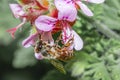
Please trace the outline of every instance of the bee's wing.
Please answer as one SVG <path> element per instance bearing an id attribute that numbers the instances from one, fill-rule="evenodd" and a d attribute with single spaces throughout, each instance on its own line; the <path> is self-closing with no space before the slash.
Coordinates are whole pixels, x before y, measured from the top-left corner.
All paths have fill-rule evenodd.
<path id="1" fill-rule="evenodd" d="M 66 74 L 66 72 L 63 65 L 60 61 L 54 60 L 50 60 L 51 64 L 61 72 L 64 74 Z"/>

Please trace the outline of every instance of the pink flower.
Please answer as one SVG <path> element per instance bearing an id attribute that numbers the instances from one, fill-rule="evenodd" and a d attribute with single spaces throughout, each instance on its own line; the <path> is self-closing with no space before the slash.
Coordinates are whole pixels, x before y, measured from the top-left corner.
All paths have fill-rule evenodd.
<path id="1" fill-rule="evenodd" d="M 15 18 L 23 18 L 21 17 L 25 16 L 25 12 L 23 11 L 22 6 L 21 6 L 18 4 L 10 4 L 10 9 L 11 9 L 13 14 Z"/>
<path id="2" fill-rule="evenodd" d="M 15 18 L 18 18 L 22 20 L 22 22 L 18 25 L 15 27 L 8 30 L 6 31 L 11 34 L 12 38 L 16 38 L 14 36 L 14 34 L 20 27 L 22 27 L 22 24 L 23 26 L 26 22 L 26 18 L 24 17 L 25 15 L 25 13 L 22 8 L 19 4 L 10 4 L 10 8 L 12 11 Z"/>
<path id="3" fill-rule="evenodd" d="M 62 32 L 62 34 L 63 42 L 66 43 L 71 39 L 73 38 L 74 40 L 73 39 L 73 43 L 70 47 L 69 50 L 72 50 L 74 48 L 76 50 L 81 50 L 83 47 L 83 40 L 81 38 L 71 27 L 68 26 L 64 28 L 66 29 L 62 31 L 66 31 L 64 32 Z"/>
<path id="4" fill-rule="evenodd" d="M 45 31 L 49 31 L 53 30 L 53 28 L 57 27 L 55 26 L 60 26 L 62 29 L 64 27 L 64 23 L 74 22 L 76 18 L 77 14 L 77 12 L 76 8 L 72 7 L 68 5 L 69 6 L 65 5 L 67 6 L 61 10 L 63 11 L 59 11 L 58 14 L 58 18 L 54 18 L 49 16 L 43 15 L 38 17 L 35 21 L 36 28 L 39 30 Z"/>
<path id="5" fill-rule="evenodd" d="M 76 38 L 75 40 L 74 38 L 74 42 L 72 46 L 77 50 L 78 50 L 82 49 L 83 45 L 83 42 L 81 38 L 72 30 L 70 24 L 68 23 L 71 23 L 75 21 L 77 15 L 77 11 L 76 8 L 68 5 L 66 5 L 64 9 L 63 7 L 62 9 L 63 5 L 62 3 L 61 6 L 62 10 L 57 9 L 59 10 L 58 14 L 58 18 L 55 18 L 48 16 L 43 15 L 38 17 L 35 21 L 36 28 L 41 31 L 41 30 L 44 31 L 51 31 L 55 28 L 59 26 L 62 30 L 63 38 L 64 43 L 67 43 L 71 38 L 72 37 Z M 72 47 L 71 49 L 73 49 Z"/>
<path id="6" fill-rule="evenodd" d="M 41 30 L 41 33 L 36 33 L 31 35 L 22 42 L 22 45 L 26 48 L 30 47 L 31 46 L 35 46 L 37 41 L 42 40 L 42 41 L 50 43 L 50 45 L 53 45 L 54 43 L 54 41 L 52 37 L 51 32 L 42 32 Z M 42 54 L 40 53 L 42 52 L 37 52 L 39 53 L 35 52 L 35 58 L 39 60 L 40 60 L 44 58 Z M 41 40 L 39 36 L 41 35 Z M 41 43 L 41 45 L 42 45 L 42 44 Z"/>
<path id="7" fill-rule="evenodd" d="M 93 14 L 91 10 L 83 3 L 82 2 L 81 0 L 55 0 L 55 4 L 58 9 L 58 10 L 62 11 L 66 6 L 63 5 L 68 5 L 72 7 L 76 7 L 76 5 L 78 5 L 85 15 L 89 16 L 93 16 Z M 106 0 L 82 0 L 90 3 L 96 3 L 97 4 L 102 3 Z"/>
<path id="8" fill-rule="evenodd" d="M 36 1 L 32 2 L 30 0 L 31 4 L 27 4 L 28 7 L 24 9 L 26 9 L 26 13 L 23 9 L 24 6 L 25 8 L 25 5 L 22 5 L 22 6 L 18 4 L 10 4 L 10 9 L 11 9 L 13 14 L 15 18 L 17 18 L 21 19 L 22 22 L 17 26 L 6 31 L 9 32 L 11 34 L 12 38 L 15 38 L 14 35 L 16 31 L 26 23 L 26 21 L 30 21 L 31 24 L 33 24 L 35 19 L 42 14 L 47 10 L 47 8 L 43 8 L 42 5 L 38 4 L 40 3 L 35 0 Z M 34 8 L 37 7 L 38 7 L 38 9 Z"/>

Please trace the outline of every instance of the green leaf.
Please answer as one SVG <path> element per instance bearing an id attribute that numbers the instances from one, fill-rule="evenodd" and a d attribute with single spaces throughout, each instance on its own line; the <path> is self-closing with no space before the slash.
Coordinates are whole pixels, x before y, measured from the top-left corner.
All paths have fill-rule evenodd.
<path id="1" fill-rule="evenodd" d="M 113 0 L 109 1 L 106 1 L 107 4 L 104 4 L 103 8 L 104 6 L 104 10 L 103 14 L 102 19 L 107 26 L 112 29 L 119 30 L 120 30 L 120 23 L 119 25 L 120 18 L 119 14 L 120 8 L 119 6 L 120 2 L 117 0 Z M 113 14 L 114 14 L 114 15 L 113 16 Z"/>
<path id="2" fill-rule="evenodd" d="M 112 80 L 120 80 L 120 62 L 119 64 L 112 66 L 110 66 L 111 76 L 112 76 Z"/>
<path id="3" fill-rule="evenodd" d="M 79 61 L 75 62 L 72 66 L 72 76 L 76 77 L 77 76 L 81 75 L 85 70 L 86 66 L 88 66 L 88 63 L 84 61 L 80 62 Z"/>
<path id="4" fill-rule="evenodd" d="M 93 71 L 94 73 L 93 77 L 94 79 L 95 80 L 100 80 L 98 79 L 105 80 L 112 80 L 110 75 L 104 63 L 105 62 L 99 62 L 101 63 L 97 63 L 90 65 L 89 69 L 90 67 L 90 71 Z M 90 73 L 89 75 L 91 75 Z M 88 72 L 89 72 L 89 71 L 88 70 Z"/>
<path id="5" fill-rule="evenodd" d="M 100 61 L 95 57 L 85 53 L 86 52 L 77 53 L 76 51 L 75 55 L 76 54 L 75 58 L 66 65 L 67 70 L 69 68 L 70 71 L 71 69 L 71 74 L 73 77 L 77 77 L 83 74 L 84 74 L 86 68 L 89 67 L 90 63 L 89 65 L 89 62 L 92 63 Z"/>

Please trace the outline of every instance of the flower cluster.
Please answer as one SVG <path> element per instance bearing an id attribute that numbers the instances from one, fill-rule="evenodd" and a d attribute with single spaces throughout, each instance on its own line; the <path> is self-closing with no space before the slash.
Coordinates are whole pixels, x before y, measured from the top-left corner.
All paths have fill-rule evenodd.
<path id="1" fill-rule="evenodd" d="M 74 24 L 76 20 L 77 16 L 77 11 L 80 10 L 86 15 L 89 16 L 93 16 L 93 14 L 91 10 L 84 4 L 84 2 L 95 3 L 99 4 L 100 3 L 104 2 L 104 0 L 82 0 L 84 1 L 78 0 L 18 0 L 18 3 L 20 4 L 10 4 L 10 9 L 12 10 L 14 17 L 20 19 L 22 22 L 14 28 L 7 30 L 7 32 L 9 32 L 14 39 L 14 33 L 20 28 L 27 22 L 30 22 L 31 26 L 32 24 L 32 29 L 29 37 L 25 39 L 22 43 L 23 46 L 27 48 L 27 47 L 34 46 L 35 56 L 37 59 L 53 59 L 66 60 L 72 57 L 74 48 L 76 50 L 81 50 L 83 46 L 83 42 L 79 35 L 72 29 L 72 27 Z M 56 40 L 52 37 L 54 33 L 55 34 L 59 32 L 60 34 Z"/>

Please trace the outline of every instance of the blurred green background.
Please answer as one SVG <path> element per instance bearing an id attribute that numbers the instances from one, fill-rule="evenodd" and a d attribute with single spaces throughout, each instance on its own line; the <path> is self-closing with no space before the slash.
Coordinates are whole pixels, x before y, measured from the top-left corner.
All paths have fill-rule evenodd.
<path id="1" fill-rule="evenodd" d="M 74 30 L 80 35 L 84 42 L 84 48 L 80 51 L 74 52 L 75 56 L 73 59 L 67 62 L 63 62 L 65 69 L 68 73 L 65 75 L 61 73 L 52 66 L 48 61 L 44 60 L 39 61 L 34 58 L 34 55 L 33 48 L 24 48 L 21 44 L 21 42 L 29 35 L 30 25 L 26 23 L 22 29 L 17 31 L 15 35 L 17 37 L 13 40 L 10 35 L 5 31 L 8 29 L 14 27 L 21 22 L 19 20 L 14 18 L 11 11 L 10 12 L 9 5 L 11 3 L 16 3 L 16 1 L 14 0 L 0 0 L 0 80 L 120 80 L 120 0 L 106 0 L 104 4 L 98 4 L 100 5 L 94 4 L 87 4 L 94 13 L 94 17 L 87 17 L 84 15 L 79 11 L 78 14 L 78 20 L 74 26 Z"/>

